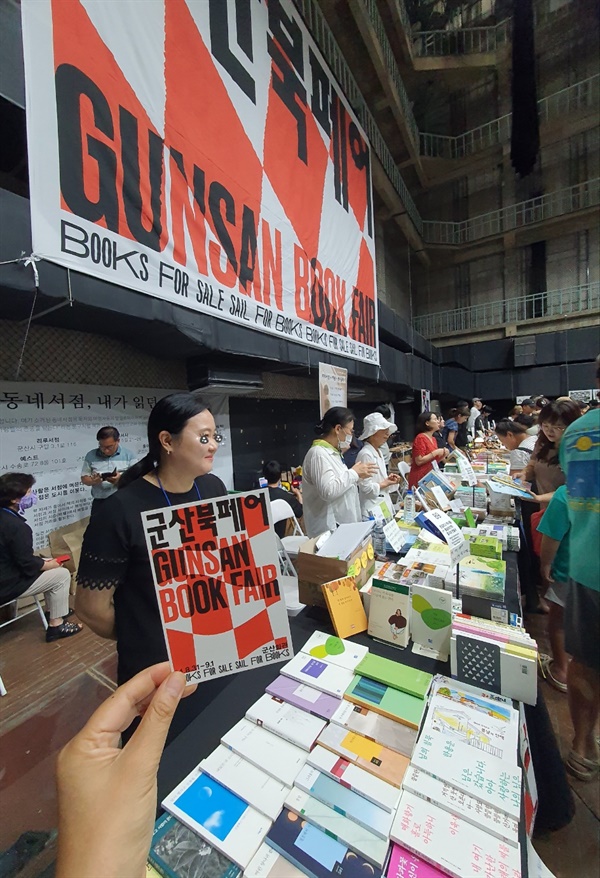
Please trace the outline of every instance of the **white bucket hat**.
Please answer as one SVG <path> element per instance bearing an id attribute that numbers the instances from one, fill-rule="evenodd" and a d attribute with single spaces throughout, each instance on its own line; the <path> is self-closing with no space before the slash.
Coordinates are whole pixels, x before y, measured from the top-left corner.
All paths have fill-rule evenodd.
<path id="1" fill-rule="evenodd" d="M 368 415 L 364 418 L 363 425 L 363 431 L 359 438 L 361 441 L 365 440 L 381 430 L 396 432 L 397 428 L 395 424 L 386 420 L 382 414 L 376 412 Z"/>

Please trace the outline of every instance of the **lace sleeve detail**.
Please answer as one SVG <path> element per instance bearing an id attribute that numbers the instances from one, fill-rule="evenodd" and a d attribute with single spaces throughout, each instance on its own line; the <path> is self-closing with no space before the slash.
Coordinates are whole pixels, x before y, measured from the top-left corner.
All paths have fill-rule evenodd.
<path id="1" fill-rule="evenodd" d="M 83 551 L 77 576 L 77 582 L 80 587 L 99 590 L 117 588 L 124 579 L 128 564 L 127 556 L 119 557 L 107 557 L 88 551 Z"/>

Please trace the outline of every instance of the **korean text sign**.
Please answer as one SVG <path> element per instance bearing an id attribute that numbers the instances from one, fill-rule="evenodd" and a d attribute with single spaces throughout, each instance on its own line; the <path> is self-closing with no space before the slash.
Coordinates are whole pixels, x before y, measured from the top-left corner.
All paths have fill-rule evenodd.
<path id="1" fill-rule="evenodd" d="M 72 269 L 278 337 L 374 364 L 378 363 L 371 155 L 367 138 L 291 0 L 219 0 L 154 0 L 150 3 L 92 3 L 81 0 L 23 0 L 23 16 L 33 244 L 36 254 Z"/>

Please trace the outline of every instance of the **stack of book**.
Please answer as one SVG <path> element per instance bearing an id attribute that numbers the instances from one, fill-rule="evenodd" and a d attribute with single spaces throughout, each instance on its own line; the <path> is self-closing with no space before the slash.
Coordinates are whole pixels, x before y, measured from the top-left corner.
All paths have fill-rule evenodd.
<path id="1" fill-rule="evenodd" d="M 390 833 L 394 843 L 386 876 L 392 878 L 404 874 L 431 876 L 441 874 L 464 878 L 479 874 L 520 876 L 521 870 L 518 825 L 520 819 L 522 776 L 517 761 L 519 714 L 512 707 L 509 699 L 441 677 L 435 677 L 428 712 L 402 785 L 402 793 Z M 414 871 L 399 871 L 400 864 Z M 426 862 L 432 869 L 421 868 Z"/>
<path id="2" fill-rule="evenodd" d="M 538 654 L 537 643 L 523 628 L 476 617 L 457 614 L 453 620 L 450 647 L 451 673 L 459 680 L 528 704 L 535 704 L 537 700 L 537 676 Z"/>

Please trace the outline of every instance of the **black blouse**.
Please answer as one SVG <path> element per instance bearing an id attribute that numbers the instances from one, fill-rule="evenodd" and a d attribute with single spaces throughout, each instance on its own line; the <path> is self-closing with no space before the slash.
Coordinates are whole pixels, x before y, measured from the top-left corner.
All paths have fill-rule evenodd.
<path id="1" fill-rule="evenodd" d="M 41 557 L 34 555 L 32 530 L 26 520 L 19 514 L 5 508 L 0 508 L 0 603 L 8 602 L 15 599 L 25 592 L 41 574 L 44 561 Z"/>
<path id="2" fill-rule="evenodd" d="M 100 589 L 114 589 L 115 620 L 118 657 L 118 683 L 122 684 L 141 670 L 155 663 L 168 660 L 168 656 L 142 524 L 141 512 L 166 507 L 166 501 L 162 490 L 143 478 L 139 478 L 104 501 L 92 518 L 84 536 L 77 581 L 81 588 Z M 219 478 L 210 473 L 195 479 L 202 500 L 227 495 L 227 489 Z M 172 506 L 199 500 L 196 488 L 181 495 L 168 492 Z"/>

